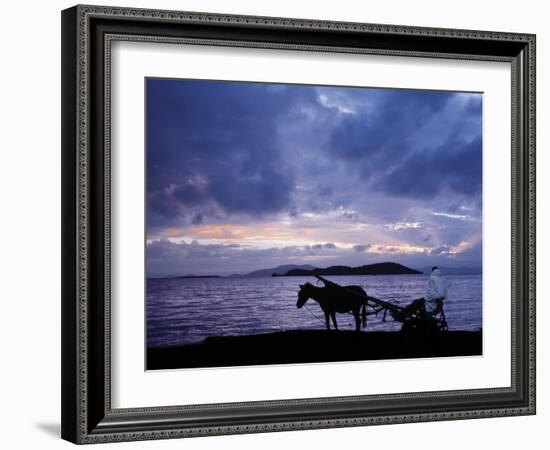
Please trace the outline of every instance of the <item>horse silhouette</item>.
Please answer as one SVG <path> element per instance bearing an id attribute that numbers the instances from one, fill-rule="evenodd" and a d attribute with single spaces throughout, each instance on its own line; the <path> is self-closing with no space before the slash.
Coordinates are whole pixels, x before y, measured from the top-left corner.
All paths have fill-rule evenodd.
<path id="1" fill-rule="evenodd" d="M 344 289 L 329 286 L 321 287 L 317 287 L 308 282 L 300 286 L 298 295 L 297 308 L 302 308 L 310 298 L 316 301 L 324 312 L 327 330 L 330 330 L 330 316 L 337 331 L 338 328 L 336 318 L 336 312 L 341 313 L 351 312 L 355 319 L 355 330 L 359 332 L 361 324 L 366 328 L 367 320 L 367 294 L 361 286 L 342 286 Z M 361 295 L 355 295 L 352 293 L 347 293 L 346 289 L 352 291 Z"/>

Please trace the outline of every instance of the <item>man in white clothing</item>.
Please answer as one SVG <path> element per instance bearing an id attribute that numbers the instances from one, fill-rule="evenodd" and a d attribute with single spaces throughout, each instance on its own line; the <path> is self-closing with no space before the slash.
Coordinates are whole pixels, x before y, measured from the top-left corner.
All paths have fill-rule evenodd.
<path id="1" fill-rule="evenodd" d="M 397 314 L 400 317 L 395 317 L 396 319 L 403 318 L 411 314 L 432 315 L 432 314 L 444 300 L 447 296 L 447 285 L 446 281 L 438 267 L 434 266 L 432 269 L 425 296 L 422 298 L 417 299 L 412 302 Z"/>

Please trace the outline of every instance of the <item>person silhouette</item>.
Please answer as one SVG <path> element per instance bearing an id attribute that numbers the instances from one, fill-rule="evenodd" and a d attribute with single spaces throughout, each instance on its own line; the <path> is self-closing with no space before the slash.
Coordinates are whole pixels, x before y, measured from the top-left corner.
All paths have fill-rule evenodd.
<path id="1" fill-rule="evenodd" d="M 403 318 L 410 315 L 415 314 L 423 316 L 431 316 L 435 310 L 439 307 L 447 296 L 447 283 L 440 270 L 437 266 L 432 267 L 432 268 L 425 295 L 421 298 L 413 300 L 413 301 L 398 313 L 399 317 Z"/>

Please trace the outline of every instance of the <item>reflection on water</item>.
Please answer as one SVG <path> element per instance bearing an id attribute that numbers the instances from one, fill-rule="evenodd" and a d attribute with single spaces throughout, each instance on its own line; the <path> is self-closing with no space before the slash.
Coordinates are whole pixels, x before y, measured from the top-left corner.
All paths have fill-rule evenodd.
<path id="1" fill-rule="evenodd" d="M 308 281 L 313 282 L 312 277 L 269 277 L 263 278 L 156 279 L 148 279 L 147 284 L 147 345 L 153 347 L 186 344 L 201 341 L 208 336 L 253 334 L 294 329 L 321 329 L 325 327 L 323 314 L 318 304 L 310 299 L 307 304 L 308 308 L 296 309 L 298 285 Z M 448 296 L 444 308 L 450 330 L 476 330 L 482 327 L 482 275 L 451 275 L 446 277 L 448 284 Z M 423 296 L 429 278 L 424 275 L 395 275 L 391 276 L 332 276 L 327 278 L 341 285 L 361 285 L 369 295 L 398 304 L 407 304 L 412 300 Z M 389 331 L 400 330 L 400 324 L 392 321 L 388 315 L 388 322 L 382 322 L 382 312 L 377 316 L 369 316 L 368 330 Z M 348 314 L 337 314 L 339 329 L 354 329 L 353 315 Z"/>

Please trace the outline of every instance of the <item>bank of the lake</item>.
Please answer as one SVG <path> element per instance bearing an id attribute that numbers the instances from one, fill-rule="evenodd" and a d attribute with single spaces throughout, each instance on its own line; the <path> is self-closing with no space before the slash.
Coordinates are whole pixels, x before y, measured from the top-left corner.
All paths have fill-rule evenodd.
<path id="1" fill-rule="evenodd" d="M 368 332 L 312 330 L 292 330 L 279 332 L 248 335 L 207 337 L 202 343 L 167 347 L 149 347 L 147 351 L 147 370 L 184 368 L 237 366 L 275 364 L 333 362 L 368 360 L 465 356 L 482 355 L 482 331 L 453 331 L 431 334 L 392 332 Z"/>

